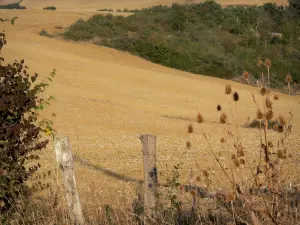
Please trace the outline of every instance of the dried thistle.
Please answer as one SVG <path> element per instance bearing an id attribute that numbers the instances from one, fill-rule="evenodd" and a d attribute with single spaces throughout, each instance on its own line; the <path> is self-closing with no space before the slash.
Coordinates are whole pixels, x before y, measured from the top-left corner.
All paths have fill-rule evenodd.
<path id="1" fill-rule="evenodd" d="M 244 71 L 243 74 L 243 78 L 246 80 L 250 79 L 249 78 L 249 73 L 246 71 Z"/>
<path id="2" fill-rule="evenodd" d="M 292 77 L 289 73 L 286 77 L 286 80 L 288 84 L 289 94 L 290 96 L 291 94 L 291 85 L 290 85 L 292 81 Z"/>
<path id="3" fill-rule="evenodd" d="M 277 101 L 279 98 L 278 94 L 277 96 L 276 94 L 274 97 L 274 101 L 275 99 Z"/>
<path id="4" fill-rule="evenodd" d="M 217 107 L 217 111 L 221 111 L 222 109 L 221 105 L 218 104 Z"/>
<path id="5" fill-rule="evenodd" d="M 230 84 L 227 84 L 225 88 L 225 94 L 229 95 L 230 94 L 232 93 L 232 89 Z"/>
<path id="6" fill-rule="evenodd" d="M 198 112 L 197 119 L 197 123 L 203 123 L 203 118 L 201 114 L 199 113 Z"/>
<path id="7" fill-rule="evenodd" d="M 283 133 L 284 129 L 284 126 L 280 125 L 278 127 L 278 131 L 279 133 Z"/>
<path id="8" fill-rule="evenodd" d="M 263 97 L 267 92 L 267 89 L 264 87 L 260 89 L 260 92 Z"/>
<path id="9" fill-rule="evenodd" d="M 190 193 L 194 198 L 197 194 L 196 190 L 190 190 Z"/>
<path id="10" fill-rule="evenodd" d="M 287 74 L 285 79 L 287 83 L 291 83 L 293 80 L 292 81 L 292 76 L 289 74 Z"/>
<path id="11" fill-rule="evenodd" d="M 268 110 L 266 114 L 266 118 L 267 120 L 271 120 L 272 119 L 274 114 L 272 110 Z"/>
<path id="12" fill-rule="evenodd" d="M 285 126 L 286 125 L 286 121 L 284 117 L 283 116 L 279 116 L 278 119 L 280 125 Z"/>
<path id="13" fill-rule="evenodd" d="M 235 167 L 238 168 L 240 166 L 240 162 L 237 158 L 233 160 Z"/>
<path id="14" fill-rule="evenodd" d="M 221 124 L 225 124 L 227 121 L 227 117 L 226 113 L 223 112 L 220 117 L 220 122 Z"/>
<path id="15" fill-rule="evenodd" d="M 270 68 L 272 65 L 271 60 L 267 58 L 265 61 L 265 63 L 264 63 L 267 68 Z"/>
<path id="16" fill-rule="evenodd" d="M 273 145 L 272 141 L 268 141 L 268 147 L 271 147 L 269 148 L 273 147 Z"/>
<path id="17" fill-rule="evenodd" d="M 189 124 L 188 127 L 188 133 L 193 133 L 194 129 L 192 124 Z"/>
<path id="18" fill-rule="evenodd" d="M 209 174 L 207 170 L 204 170 L 203 173 L 204 177 L 208 178 L 209 176 Z"/>
<path id="19" fill-rule="evenodd" d="M 273 130 L 277 132 L 279 127 L 278 124 L 276 124 L 273 126 Z"/>
<path id="20" fill-rule="evenodd" d="M 230 202 L 235 200 L 236 198 L 236 194 L 232 191 L 226 193 L 225 202 Z"/>
<path id="21" fill-rule="evenodd" d="M 257 62 L 257 66 L 259 67 L 263 67 L 261 66 L 264 65 L 263 61 L 259 59 Z"/>
<path id="22" fill-rule="evenodd" d="M 190 141 L 187 141 L 186 144 L 186 148 L 189 149 L 191 148 L 191 144 Z"/>
<path id="23" fill-rule="evenodd" d="M 266 98 L 265 102 L 266 100 L 266 107 L 270 109 L 272 109 L 272 106 L 273 104 L 269 98 Z"/>
<path id="24" fill-rule="evenodd" d="M 233 96 L 233 100 L 236 101 L 240 100 L 239 99 L 239 94 L 236 92 L 234 92 Z"/>
<path id="25" fill-rule="evenodd" d="M 244 159 L 240 159 L 240 163 L 241 165 L 245 165 L 245 160 Z"/>
<path id="26" fill-rule="evenodd" d="M 280 159 L 284 159 L 285 157 L 283 150 L 279 149 L 277 151 L 277 157 Z"/>
<path id="27" fill-rule="evenodd" d="M 259 118 L 259 120 L 263 119 L 263 114 L 260 109 L 258 109 L 256 115 L 258 120 Z"/>

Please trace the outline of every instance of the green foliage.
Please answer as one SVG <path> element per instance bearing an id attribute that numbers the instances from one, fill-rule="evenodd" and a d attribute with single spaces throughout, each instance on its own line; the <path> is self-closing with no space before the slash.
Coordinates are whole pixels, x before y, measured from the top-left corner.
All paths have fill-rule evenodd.
<path id="1" fill-rule="evenodd" d="M 86 21 L 80 20 L 71 26 L 64 34 L 65 39 L 78 41 L 91 39 L 96 37 L 100 40 L 98 44 L 130 52 L 152 61 L 166 66 L 199 74 L 206 74 L 229 79 L 240 75 L 245 70 L 258 79 L 262 71 L 266 72 L 266 68 L 260 68 L 256 66 L 257 58 L 270 58 L 272 62 L 271 74 L 273 87 L 280 87 L 284 82 L 285 76 L 289 71 L 296 80 L 300 80 L 300 66 L 298 62 L 300 53 L 299 39 L 300 35 L 300 21 L 290 16 L 290 7 L 280 6 L 269 3 L 262 6 L 237 7 L 231 6 L 223 8 L 213 1 L 206 1 L 202 3 L 185 5 L 174 4 L 170 7 L 161 5 L 136 11 L 136 13 L 127 17 L 96 15 Z M 271 36 L 274 33 L 280 33 L 282 37 Z M 122 12 L 131 12 L 127 8 Z"/>
<path id="2" fill-rule="evenodd" d="M 103 8 L 105 9 L 100 9 L 96 11 L 105 12 L 113 12 L 115 10 L 111 9 Z"/>
<path id="3" fill-rule="evenodd" d="M 46 6 L 48 7 L 44 7 L 43 10 L 56 10 L 56 7 L 54 6 Z"/>
<path id="4" fill-rule="evenodd" d="M 42 29 L 39 33 L 39 35 L 47 37 L 52 37 L 52 35 L 48 33 L 45 29 Z"/>
<path id="5" fill-rule="evenodd" d="M 12 210 L 16 200 L 21 197 L 25 197 L 30 194 L 26 181 L 42 166 L 35 161 L 39 159 L 38 151 L 44 149 L 47 145 L 49 141 L 43 134 L 54 137 L 54 131 L 52 128 L 52 122 L 49 120 L 40 119 L 39 111 L 44 110 L 53 98 L 52 96 L 45 99 L 40 96 L 46 89 L 56 74 L 55 70 L 46 78 L 41 82 L 37 82 L 38 74 L 31 75 L 27 72 L 28 68 L 25 64 L 25 60 L 17 61 L 11 64 L 3 65 L 4 58 L 0 56 L 0 121 L 1 125 L 0 132 L 0 214 Z M 5 33 L 0 33 L 0 54 L 2 48 L 6 43 Z M 10 21 L 14 21 L 17 18 L 14 18 Z M 3 19 L 0 21 L 9 21 Z"/>
<path id="6" fill-rule="evenodd" d="M 26 9 L 26 7 L 20 5 L 20 1 L 19 3 L 15 3 L 3 5 L 0 5 L 0 9 Z"/>

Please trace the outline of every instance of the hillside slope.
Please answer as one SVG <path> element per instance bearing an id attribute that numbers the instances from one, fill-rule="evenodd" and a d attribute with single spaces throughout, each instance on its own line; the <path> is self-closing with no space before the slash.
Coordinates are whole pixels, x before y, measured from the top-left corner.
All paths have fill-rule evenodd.
<path id="1" fill-rule="evenodd" d="M 91 162 L 132 177 L 142 178 L 141 144 L 136 135 L 143 133 L 151 133 L 158 136 L 157 156 L 161 163 L 159 169 L 168 162 L 170 166 L 185 160 L 185 167 L 192 166 L 195 160 L 203 161 L 202 168 L 215 168 L 204 140 L 200 138 L 193 138 L 193 151 L 189 155 L 185 150 L 185 143 L 188 137 L 186 130 L 189 120 L 195 120 L 195 115 L 199 112 L 203 113 L 205 121 L 203 127 L 214 147 L 218 148 L 220 139 L 222 135 L 222 127 L 218 125 L 219 115 L 216 109 L 217 104 L 221 104 L 224 110 L 228 110 L 227 98 L 224 94 L 224 88 L 227 83 L 231 83 L 234 90 L 239 92 L 240 98 L 238 105 L 239 114 L 238 118 L 239 124 L 243 124 L 248 117 L 255 118 L 256 108 L 252 100 L 251 92 L 259 99 L 259 89 L 229 81 L 182 72 L 157 65 L 123 52 L 87 43 L 76 43 L 39 36 L 38 33 L 42 28 L 55 30 L 54 26 L 67 26 L 81 18 L 86 19 L 93 15 L 87 12 L 48 12 L 37 10 L 28 10 L 16 11 L 0 11 L 0 17 L 19 16 L 14 26 L 6 24 L 0 27 L 6 31 L 8 44 L 2 51 L 6 62 L 24 59 L 31 73 L 36 72 L 43 78 L 55 68 L 58 74 L 48 92 L 56 97 L 45 116 L 50 116 L 53 112 L 57 115 L 53 120 L 58 134 L 70 137 L 74 152 L 78 155 Z M 98 195 L 103 197 L 102 205 L 116 198 L 116 191 L 121 190 L 125 192 L 133 189 L 130 183 L 122 182 L 98 172 L 76 165 L 76 177 L 78 181 L 79 191 L 83 201 L 95 201 L 89 191 L 91 184 L 99 188 Z M 290 97 L 279 93 L 279 101 L 275 102 L 276 116 L 281 115 L 288 116 L 290 109 L 294 115 L 294 131 L 290 145 L 292 150 L 299 150 L 300 136 L 300 116 L 299 97 Z M 242 136 L 247 154 L 254 154 L 253 148 L 259 145 L 258 136 L 259 130 L 241 128 Z M 56 169 L 53 151 L 51 147 L 42 156 L 44 168 Z M 201 133 L 200 127 L 195 127 L 196 135 Z"/>
<path id="2" fill-rule="evenodd" d="M 183 0 L 176 0 L 178 1 L 170 0 L 131 0 L 127 1 L 121 0 L 104 0 L 100 1 L 96 0 L 62 0 L 64 1 L 58 0 L 24 0 L 21 5 L 25 6 L 29 9 L 41 9 L 46 6 L 51 5 L 55 5 L 58 9 L 63 10 L 93 10 L 103 8 L 122 9 L 126 8 L 131 9 L 138 8 L 142 8 L 155 5 L 163 4 L 170 5 L 175 2 L 182 3 L 186 2 Z M 279 4 L 287 4 L 287 0 L 268 0 L 270 1 L 262 0 L 217 0 L 216 2 L 224 5 L 235 4 L 262 4 L 266 2 L 273 2 Z M 11 0 L 0 0 L 0 4 L 6 4 L 15 2 L 19 1 Z M 203 0 L 196 0 L 193 2 L 203 2 Z"/>

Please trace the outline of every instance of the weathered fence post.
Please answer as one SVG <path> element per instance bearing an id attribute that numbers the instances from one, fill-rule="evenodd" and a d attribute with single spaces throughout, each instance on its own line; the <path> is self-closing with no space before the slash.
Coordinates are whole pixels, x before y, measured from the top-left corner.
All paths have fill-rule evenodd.
<path id="1" fill-rule="evenodd" d="M 77 190 L 76 185 L 74 170 L 74 163 L 71 148 L 68 137 L 65 137 L 61 138 L 55 138 L 55 147 L 56 159 L 59 166 L 62 172 L 64 185 L 65 189 L 66 197 L 67 202 L 70 213 L 74 220 L 74 224 L 78 225 L 82 225 L 86 223 L 85 222 L 82 211 Z"/>
<path id="2" fill-rule="evenodd" d="M 139 135 L 139 139 L 141 140 L 143 148 L 142 149 L 143 156 L 144 172 L 144 206 L 147 216 L 154 216 L 155 212 L 156 200 L 156 189 L 158 182 L 158 177 L 157 175 L 158 173 L 156 165 L 156 137 L 152 135 L 146 134 L 144 135 Z"/>

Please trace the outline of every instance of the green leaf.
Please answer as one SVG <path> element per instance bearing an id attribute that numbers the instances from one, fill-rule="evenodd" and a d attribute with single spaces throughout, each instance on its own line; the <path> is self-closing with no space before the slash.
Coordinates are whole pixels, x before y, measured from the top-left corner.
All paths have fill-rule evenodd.
<path id="1" fill-rule="evenodd" d="M 18 17 L 13 17 L 13 19 L 11 19 L 11 24 L 14 25 L 15 21 Z"/>
<path id="2" fill-rule="evenodd" d="M 46 107 L 42 104 L 39 106 L 40 110 L 44 110 L 45 108 Z"/>

